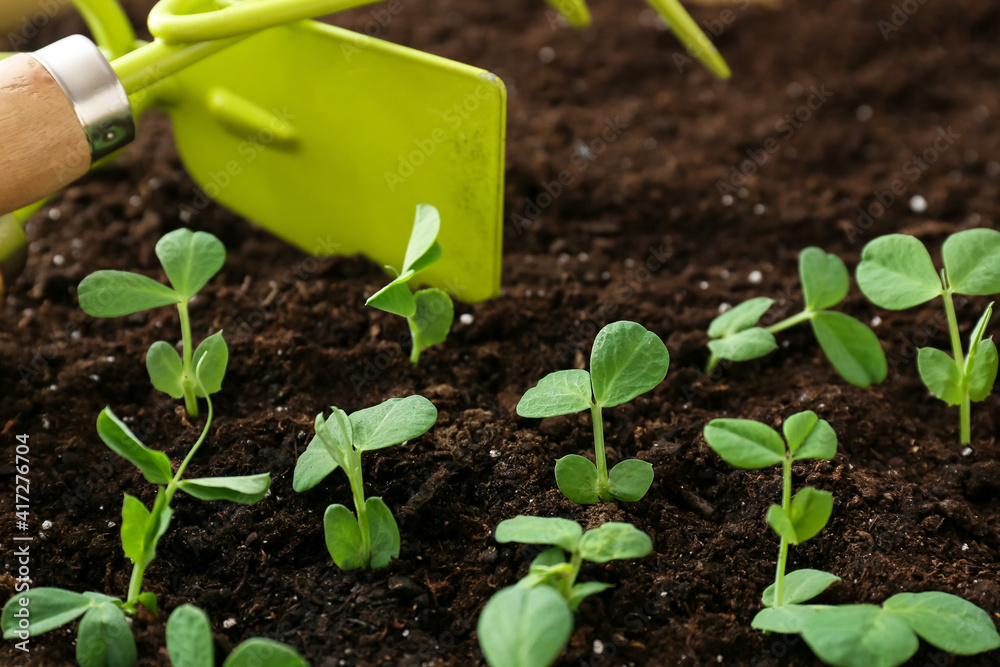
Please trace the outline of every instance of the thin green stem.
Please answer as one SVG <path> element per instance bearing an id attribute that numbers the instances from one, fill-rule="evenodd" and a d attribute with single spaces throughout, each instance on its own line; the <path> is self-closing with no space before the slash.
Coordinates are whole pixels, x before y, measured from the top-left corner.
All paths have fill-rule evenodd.
<path id="1" fill-rule="evenodd" d="M 789 544 L 787 539 L 782 536 L 780 546 L 776 573 L 775 588 L 775 606 L 778 607 L 782 606 L 784 593 L 784 582 L 787 560 Z M 791 471 L 791 459 L 787 457 L 783 460 L 782 466 L 783 478 L 782 507 L 786 514 L 789 510 L 791 499 L 792 476 Z"/>
<path id="2" fill-rule="evenodd" d="M 371 553 L 371 540 L 370 525 L 364 495 L 363 478 L 359 454 L 355 452 L 357 459 L 348 475 L 356 510 L 362 541 L 362 553 L 366 566 L 370 565 Z"/>
<path id="3" fill-rule="evenodd" d="M 582 562 L 582 557 L 581 552 L 577 551 L 572 553 L 570 563 L 571 567 L 571 571 L 563 578 L 561 592 L 565 599 L 569 601 L 572 595 L 572 590 L 581 568 Z"/>
<path id="4" fill-rule="evenodd" d="M 595 458 L 598 471 L 598 490 L 599 496 L 602 501 L 609 501 L 612 499 L 606 459 L 603 426 L 602 408 L 596 404 L 592 404 L 591 407 L 595 447 Z"/>
<path id="5" fill-rule="evenodd" d="M 410 358 L 411 363 L 415 366 L 417 366 L 420 358 L 421 351 L 417 327 L 413 318 L 407 318 L 412 341 L 412 346 Z"/>
<path id="6" fill-rule="evenodd" d="M 705 374 L 710 375 L 715 369 L 721 359 L 715 355 L 711 354 L 705 369 Z"/>
<path id="7" fill-rule="evenodd" d="M 195 389 L 195 376 L 192 361 L 193 354 L 191 328 L 187 301 L 177 304 L 182 335 L 183 384 L 185 404 L 188 415 L 194 417 L 198 417 L 198 404 Z"/>
<path id="8" fill-rule="evenodd" d="M 767 331 L 773 334 L 787 329 L 798 324 L 812 319 L 815 314 L 814 311 L 807 310 L 788 318 L 766 328 Z"/>
<path id="9" fill-rule="evenodd" d="M 955 308 L 951 288 L 947 287 L 943 295 L 954 359 L 957 366 L 959 375 L 962 379 L 963 396 L 960 406 L 960 444 L 967 444 L 971 443 L 971 401 L 968 391 L 968 382 L 965 371 L 965 362 Z"/>

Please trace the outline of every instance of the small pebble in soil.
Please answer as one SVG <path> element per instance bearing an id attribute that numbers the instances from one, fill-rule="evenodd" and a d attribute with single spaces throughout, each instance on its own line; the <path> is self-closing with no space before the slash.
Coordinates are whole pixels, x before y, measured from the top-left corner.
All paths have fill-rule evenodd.
<path id="1" fill-rule="evenodd" d="M 114 528 L 116 524 L 115 523 L 114 521 L 109 521 L 108 523 L 108 527 L 110 528 Z"/>
<path id="2" fill-rule="evenodd" d="M 734 199 L 730 194 L 726 194 L 721 197 L 721 203 L 725 206 L 730 206 L 734 203 Z"/>
<path id="3" fill-rule="evenodd" d="M 962 456 L 966 457 L 972 454 L 973 451 L 971 447 L 965 447 L 961 452 Z"/>
<path id="4" fill-rule="evenodd" d="M 465 313 L 460 316 L 460 323 L 467 326 L 472 324 L 474 320 L 474 315 L 467 313 Z"/>
<path id="5" fill-rule="evenodd" d="M 962 551 L 966 551 L 970 548 L 969 547 L 967 543 L 963 543 L 962 547 Z"/>
<path id="6" fill-rule="evenodd" d="M 611 276 L 610 272 L 606 271 L 602 272 L 601 276 L 602 280 L 609 280 Z"/>
<path id="7" fill-rule="evenodd" d="M 762 280 L 762 273 L 758 270 L 754 270 L 748 275 L 748 279 L 751 283 L 755 284 L 759 284 Z"/>
<path id="8" fill-rule="evenodd" d="M 709 285 L 710 284 L 706 281 L 701 281 L 699 284 L 700 289 L 704 290 L 708 289 Z"/>
<path id="9" fill-rule="evenodd" d="M 65 263 L 65 259 L 63 255 L 58 254 L 53 256 L 53 264 L 57 266 L 61 266 Z"/>
<path id="10" fill-rule="evenodd" d="M 48 212 L 49 219 L 55 221 L 60 219 L 62 214 L 60 209 L 56 208 L 51 208 Z"/>
<path id="11" fill-rule="evenodd" d="M 403 630 L 402 635 L 405 639 L 406 638 L 409 636 L 410 632 L 407 628 L 406 630 Z"/>
<path id="12" fill-rule="evenodd" d="M 624 263 L 627 268 L 631 268 L 635 266 L 635 260 L 631 258 L 627 258 Z"/>
<path id="13" fill-rule="evenodd" d="M 594 640 L 593 645 L 593 653 L 597 655 L 603 654 L 604 648 L 604 643 L 600 640 Z"/>
<path id="14" fill-rule="evenodd" d="M 921 213 L 927 210 L 927 201 L 922 195 L 915 195 L 909 199 L 909 206 L 912 211 L 916 213 Z"/>
<path id="15" fill-rule="evenodd" d="M 546 46 L 539 50 L 539 58 L 542 63 L 548 64 L 554 61 L 556 55 L 555 50 L 551 47 Z"/>
<path id="16" fill-rule="evenodd" d="M 129 204 L 134 207 L 139 207 L 142 203 L 142 198 L 137 195 L 132 195 L 129 200 Z"/>
<path id="17" fill-rule="evenodd" d="M 876 327 L 880 325 L 882 321 L 882 319 L 877 315 L 872 318 L 871 323 L 871 327 Z"/>
<path id="18" fill-rule="evenodd" d="M 495 449 L 490 449 L 490 454 L 491 458 L 497 458 L 501 455 L 499 451 Z"/>
<path id="19" fill-rule="evenodd" d="M 589 258 L 588 254 L 585 252 L 580 252 L 578 256 L 579 261 L 584 262 L 586 262 Z"/>
<path id="20" fill-rule="evenodd" d="M 766 211 L 766 207 L 762 204 L 758 203 L 758 204 L 754 205 L 753 210 L 754 214 L 758 215 L 762 215 Z"/>
<path id="21" fill-rule="evenodd" d="M 862 104 L 856 108 L 855 113 L 857 120 L 864 122 L 870 120 L 873 114 L 873 110 L 872 107 L 866 104 Z"/>
<path id="22" fill-rule="evenodd" d="M 235 618 L 229 618 L 225 620 L 224 619 L 223 626 L 225 629 L 229 629 L 236 625 L 237 622 Z"/>
<path id="23" fill-rule="evenodd" d="M 41 527 L 42 530 L 46 530 L 50 529 L 53 525 L 51 521 L 48 520 L 44 520 Z"/>
<path id="24" fill-rule="evenodd" d="M 724 313 L 730 309 L 731 309 L 731 305 L 728 303 L 724 302 L 719 305 L 718 310 L 719 314 Z"/>

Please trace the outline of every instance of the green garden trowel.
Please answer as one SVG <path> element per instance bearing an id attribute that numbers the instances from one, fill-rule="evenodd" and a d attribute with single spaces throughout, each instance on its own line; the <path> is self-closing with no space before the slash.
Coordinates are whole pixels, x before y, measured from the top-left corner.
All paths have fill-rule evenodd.
<path id="1" fill-rule="evenodd" d="M 84 37 L 74 36 L 29 55 L 23 54 L 0 61 L 0 131 L 5 149 L 0 157 L 0 214 L 29 204 L 70 183 L 134 136 L 133 117 L 154 106 L 170 115 L 179 152 L 185 166 L 205 194 L 179 204 L 192 215 L 214 200 L 309 252 L 320 255 L 361 253 L 385 265 L 404 254 L 416 205 L 429 202 L 440 210 L 443 258 L 420 279 L 473 303 L 499 293 L 506 96 L 502 81 L 486 71 L 302 18 L 366 3 L 329 0 L 246 0 L 236 3 L 201 0 L 163 0 L 149 17 L 155 43 L 137 44 L 119 7 L 111 0 L 75 0 L 108 60 Z"/>

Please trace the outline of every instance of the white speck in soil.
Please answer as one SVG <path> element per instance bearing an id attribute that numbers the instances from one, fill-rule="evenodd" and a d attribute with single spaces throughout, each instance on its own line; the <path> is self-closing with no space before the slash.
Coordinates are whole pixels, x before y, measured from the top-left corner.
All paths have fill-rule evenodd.
<path id="1" fill-rule="evenodd" d="M 635 266 L 635 260 L 631 258 L 627 258 L 624 263 L 627 268 L 631 268 Z"/>
<path id="2" fill-rule="evenodd" d="M 594 640 L 593 645 L 593 653 L 597 655 L 603 654 L 604 648 L 604 643 L 600 640 Z"/>
<path id="3" fill-rule="evenodd" d="M 495 449 L 490 449 L 490 454 L 491 458 L 497 458 L 501 455 L 499 451 Z"/>
<path id="4" fill-rule="evenodd" d="M 585 252 L 580 252 L 578 256 L 579 261 L 584 262 L 586 262 L 589 258 L 588 254 Z"/>
<path id="5" fill-rule="evenodd" d="M 235 618 L 229 618 L 223 621 L 223 626 L 225 629 L 229 629 L 236 625 L 237 622 Z"/>
<path id="6" fill-rule="evenodd" d="M 460 316 L 460 323 L 467 326 L 472 324 L 474 320 L 474 316 L 469 313 L 465 313 Z"/>
<path id="7" fill-rule="evenodd" d="M 48 212 L 49 219 L 54 221 L 60 219 L 62 214 L 60 209 L 56 208 L 51 208 Z"/>
<path id="8" fill-rule="evenodd" d="M 754 205 L 753 210 L 754 214 L 758 215 L 762 215 L 766 211 L 766 207 L 762 204 L 759 203 Z"/>
<path id="9" fill-rule="evenodd" d="M 716 660 L 718 663 L 722 663 L 724 659 L 722 655 L 720 654 L 721 655 L 717 655 Z"/>
<path id="10" fill-rule="evenodd" d="M 703 290 L 704 290 L 708 289 L 709 283 L 706 281 L 701 281 L 699 284 L 699 288 Z"/>
<path id="11" fill-rule="evenodd" d="M 50 391 L 54 391 L 57 389 L 57 385 L 53 384 L 54 385 L 50 385 L 49 389 Z"/>
<path id="12" fill-rule="evenodd" d="M 731 195 L 727 194 L 721 197 L 721 203 L 725 206 L 730 206 L 734 203 L 734 199 Z"/>
<path id="13" fill-rule="evenodd" d="M 139 207 L 142 203 L 142 198 L 137 195 L 132 195 L 129 200 L 129 204 L 134 207 Z"/>
<path id="14" fill-rule="evenodd" d="M 912 211 L 916 213 L 921 213 L 927 210 L 927 201 L 922 195 L 915 195 L 909 199 L 909 206 Z"/>
<path id="15" fill-rule="evenodd" d="M 783 340 L 782 343 L 782 347 L 787 348 L 790 346 L 790 341 L 788 340 Z"/>
<path id="16" fill-rule="evenodd" d="M 406 630 L 403 630 L 402 635 L 405 638 L 409 636 L 410 632 L 407 628 Z"/>
<path id="17" fill-rule="evenodd" d="M 51 521 L 47 520 L 46 520 L 42 522 L 41 528 L 42 530 L 46 530 L 50 529 L 53 525 Z"/>
<path id="18" fill-rule="evenodd" d="M 963 543 L 962 547 L 962 551 L 966 551 L 970 548 L 969 547 L 967 543 Z"/>
<path id="19" fill-rule="evenodd" d="M 760 283 L 762 280 L 762 273 L 758 270 L 753 270 L 748 276 L 749 282 L 756 284 Z"/>
<path id="20" fill-rule="evenodd" d="M 602 272 L 601 276 L 602 280 L 609 280 L 611 276 L 610 272 L 606 271 Z"/>
<path id="21" fill-rule="evenodd" d="M 730 309 L 731 309 L 731 305 L 726 302 L 724 302 L 719 305 L 718 310 L 719 314 L 724 313 Z"/>
<path id="22" fill-rule="evenodd" d="M 583 141 L 576 139 L 573 143 L 574 150 L 576 154 L 588 161 L 593 159 L 594 155 L 590 148 Z"/>
<path id="23" fill-rule="evenodd" d="M 961 452 L 962 456 L 966 457 L 972 454 L 973 451 L 971 447 L 965 447 Z"/>
<path id="24" fill-rule="evenodd" d="M 556 55 L 555 50 L 551 47 L 546 46 L 539 50 L 539 59 L 542 63 L 547 64 L 552 63 L 554 60 Z"/>
<path id="25" fill-rule="evenodd" d="M 43 429 L 47 430 L 51 427 L 51 423 L 49 419 L 45 416 L 43 416 L 42 419 L 42 423 Z"/>
<path id="26" fill-rule="evenodd" d="M 191 222 L 191 214 L 189 210 L 182 208 L 179 213 L 179 216 L 182 222 L 187 223 Z"/>
<path id="27" fill-rule="evenodd" d="M 96 374 L 91 374 L 87 376 L 93 381 L 96 382 L 100 382 L 100 376 Z"/>
<path id="28" fill-rule="evenodd" d="M 53 255 L 53 264 L 57 266 L 62 266 L 65 262 L 64 256 L 60 254 Z"/>
<path id="29" fill-rule="evenodd" d="M 873 111 L 872 107 L 866 104 L 862 104 L 856 108 L 855 113 L 857 120 L 864 122 L 870 120 L 873 115 Z"/>
<path id="30" fill-rule="evenodd" d="M 108 523 L 108 527 L 110 528 L 114 528 L 116 524 L 115 523 L 114 521 L 109 521 Z"/>
<path id="31" fill-rule="evenodd" d="M 880 325 L 882 321 L 882 319 L 878 316 L 874 316 L 871 321 L 871 325 L 872 327 L 876 327 Z"/>

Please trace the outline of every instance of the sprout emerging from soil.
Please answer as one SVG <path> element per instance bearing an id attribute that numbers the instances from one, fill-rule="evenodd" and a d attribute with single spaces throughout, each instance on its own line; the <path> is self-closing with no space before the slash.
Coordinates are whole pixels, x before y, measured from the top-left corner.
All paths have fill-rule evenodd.
<path id="1" fill-rule="evenodd" d="M 89 315 L 103 318 L 123 316 L 173 303 L 178 309 L 183 344 L 183 354 L 179 355 L 173 345 L 163 341 L 155 342 L 147 352 L 146 365 L 153 386 L 176 399 L 183 397 L 189 416 L 198 416 L 198 399 L 219 391 L 225 368 L 228 362 L 228 350 L 220 332 L 204 340 L 197 349 L 193 349 L 189 313 L 189 302 L 223 266 L 226 254 L 223 244 L 212 234 L 180 228 L 162 237 L 154 248 L 173 289 L 142 275 L 120 271 L 98 271 L 86 277 L 78 287 L 80 307 Z M 194 368 L 202 366 L 201 385 L 195 381 Z"/>
<path id="2" fill-rule="evenodd" d="M 708 331 L 711 355 L 705 372 L 711 373 L 722 359 L 739 362 L 765 356 L 777 348 L 774 334 L 806 321 L 810 322 L 817 340 L 832 365 L 846 381 L 861 388 L 882 382 L 887 374 L 887 361 L 877 337 L 869 327 L 845 314 L 829 310 L 845 298 L 849 289 L 849 274 L 841 259 L 813 246 L 801 251 L 799 269 L 806 309 L 799 313 L 765 328 L 757 325 L 759 319 L 773 306 L 774 300 L 766 297 L 755 298 L 738 305 L 713 320 Z"/>
<path id="3" fill-rule="evenodd" d="M 807 459 L 831 460 L 837 453 L 837 437 L 831 426 L 810 410 L 790 416 L 783 424 L 784 440 L 774 429 L 757 421 L 738 419 L 715 419 L 705 427 L 704 436 L 710 447 L 727 462 L 741 469 L 761 469 L 782 464 L 782 504 L 770 506 L 766 519 L 781 539 L 775 582 L 765 590 L 761 599 L 765 608 L 755 616 L 751 627 L 767 632 L 801 634 L 816 656 L 834 667 L 894 667 L 907 661 L 918 649 L 918 636 L 940 649 L 967 656 L 1000 647 L 1000 637 L 988 613 L 962 598 L 941 592 L 903 593 L 892 596 L 882 605 L 817 605 L 809 602 L 841 578 L 821 570 L 801 569 L 785 574 L 789 544 L 798 544 L 815 536 L 827 525 L 832 512 L 832 494 L 806 486 L 792 497 L 792 463 Z"/>
<path id="4" fill-rule="evenodd" d="M 650 463 L 636 459 L 620 461 L 609 473 L 606 461 L 602 410 L 623 404 L 656 387 L 666 376 L 669 366 L 669 353 L 660 338 L 637 323 L 622 321 L 606 325 L 596 336 L 591 355 L 590 370 L 568 370 L 551 373 L 523 395 L 516 408 L 520 417 L 543 418 L 571 414 L 590 409 L 593 422 L 596 464 L 581 456 L 571 453 L 556 462 L 555 473 L 559 489 L 569 499 L 582 505 L 615 499 L 627 502 L 636 502 L 645 495 L 652 483 L 654 474 Z"/>
<path id="5" fill-rule="evenodd" d="M 294 491 L 301 492 L 312 488 L 339 467 L 348 476 L 357 515 L 341 504 L 330 504 L 324 513 L 324 530 L 327 547 L 336 565 L 343 570 L 385 567 L 400 553 L 400 536 L 398 527 L 388 507 L 380 497 L 365 498 L 360 453 L 396 445 L 423 435 L 437 420 L 437 411 L 433 404 L 423 396 L 411 396 L 404 399 L 395 398 L 348 415 L 334 406 L 329 418 L 320 413 L 315 419 L 315 435 L 296 463 L 293 481 Z"/>
<path id="6" fill-rule="evenodd" d="M 214 656 L 214 643 L 209 618 L 202 610 L 192 604 L 185 604 L 173 610 L 166 625 L 166 645 L 171 664 L 177 667 L 212 667 L 216 664 Z M 239 644 L 225 660 L 222 667 L 261 667 L 265 665 L 272 667 L 308 667 L 308 662 L 294 649 L 275 641 L 262 638 L 251 638 Z"/>
<path id="7" fill-rule="evenodd" d="M 384 266 L 395 278 L 392 282 L 368 299 L 366 305 L 407 318 L 413 343 L 410 361 L 417 366 L 422 350 L 445 341 L 450 331 L 454 317 L 454 305 L 449 295 L 436 287 L 413 292 L 407 284 L 416 274 L 429 268 L 441 260 L 442 250 L 436 239 L 440 229 L 440 214 L 434 206 L 423 204 L 417 206 L 416 216 L 401 271 L 391 266 Z"/>
<path id="8" fill-rule="evenodd" d="M 76 658 L 83 667 L 130 667 L 137 659 L 136 645 L 127 617 L 137 614 L 140 605 L 158 614 L 155 593 L 142 591 L 145 570 L 155 557 L 157 545 L 169 526 L 172 516 L 171 502 L 178 489 L 200 500 L 224 500 L 244 504 L 254 504 L 266 495 L 270 485 L 269 473 L 247 476 L 183 479 L 187 467 L 207 437 L 213 417 L 213 404 L 201 381 L 201 373 L 210 361 L 203 357 L 195 370 L 195 381 L 208 403 L 208 417 L 200 435 L 176 470 L 165 453 L 146 447 L 108 407 L 102 411 L 97 420 L 98 435 L 111 450 L 134 465 L 148 481 L 158 488 L 151 511 L 136 497 L 125 493 L 122 514 L 121 537 L 124 554 L 133 564 L 127 595 L 123 600 L 94 592 L 80 593 L 49 587 L 33 588 L 12 598 L 5 604 L 0 621 L 5 637 L 25 640 L 69 623 L 83 615 L 77 634 Z"/>
<path id="9" fill-rule="evenodd" d="M 501 589 L 486 604 L 479 618 L 477 629 L 480 645 L 491 667 L 547 667 L 559 656 L 573 629 L 573 614 L 587 596 L 612 588 L 612 584 L 597 582 L 576 583 L 583 561 L 605 563 L 615 560 L 641 558 L 652 552 L 652 542 L 648 536 L 630 524 L 610 522 L 584 533 L 580 525 L 567 519 L 520 516 L 499 523 L 495 539 L 500 543 L 518 542 L 523 544 L 554 545 L 534 558 L 528 574 L 515 585 Z"/>
<path id="10" fill-rule="evenodd" d="M 963 353 L 953 295 L 990 295 L 1000 292 L 1000 232 L 989 229 L 972 229 L 950 235 L 941 248 L 944 266 L 939 275 L 925 246 L 917 239 L 908 235 L 894 234 L 877 238 L 865 246 L 856 276 L 862 292 L 876 305 L 892 310 L 909 309 L 941 296 L 944 302 L 953 356 L 933 348 L 920 348 L 918 354 L 918 371 L 928 389 L 947 404 L 960 406 L 960 442 L 967 445 L 971 440 L 971 401 L 984 401 L 991 393 L 998 372 L 998 353 L 992 338 L 983 340 L 992 312 L 991 303 L 971 333 L 967 355 Z"/>

